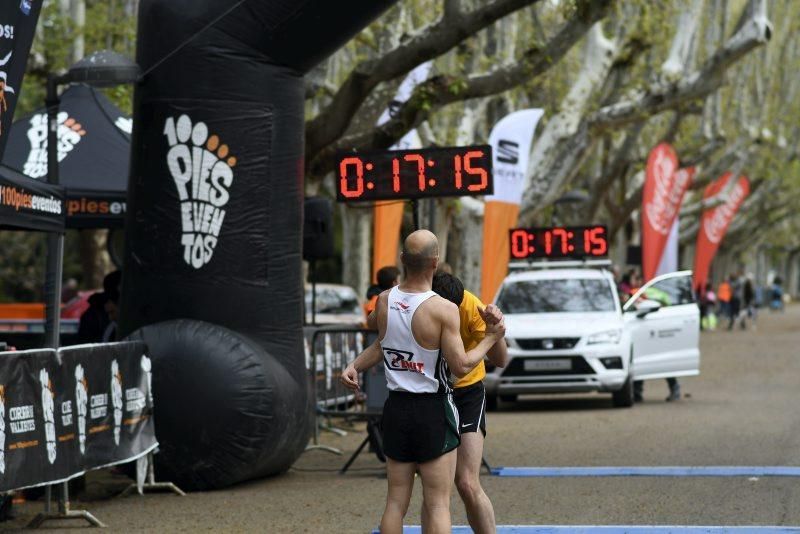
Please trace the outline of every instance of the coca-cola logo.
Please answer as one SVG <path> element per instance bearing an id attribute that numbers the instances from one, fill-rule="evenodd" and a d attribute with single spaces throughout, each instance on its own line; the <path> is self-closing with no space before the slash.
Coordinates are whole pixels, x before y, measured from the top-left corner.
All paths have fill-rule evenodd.
<path id="1" fill-rule="evenodd" d="M 651 200 L 645 204 L 645 213 L 650 224 L 654 230 L 665 236 L 669 234 L 683 196 L 692 178 L 692 171 L 688 169 L 680 169 L 676 172 L 673 172 L 670 180 L 665 179 L 663 174 L 658 172 L 654 173 L 654 192 Z M 663 172 L 675 169 L 671 161 L 667 160 L 669 164 L 661 167 Z"/>
<path id="2" fill-rule="evenodd" d="M 703 224 L 703 228 L 707 238 L 712 244 L 719 244 L 739 206 L 747 195 L 748 191 L 744 183 L 740 180 L 734 187 L 723 204 L 713 209 L 704 217 Z"/>

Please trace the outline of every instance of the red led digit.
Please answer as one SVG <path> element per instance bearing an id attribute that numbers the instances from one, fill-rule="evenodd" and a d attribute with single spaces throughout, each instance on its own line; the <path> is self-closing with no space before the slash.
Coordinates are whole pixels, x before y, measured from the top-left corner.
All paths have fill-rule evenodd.
<path id="1" fill-rule="evenodd" d="M 560 238 L 561 246 L 561 251 L 562 255 L 567 255 L 569 251 L 568 232 L 563 228 L 554 228 L 552 231 L 552 235 L 555 237 Z"/>
<path id="2" fill-rule="evenodd" d="M 396 194 L 400 192 L 400 164 L 399 159 L 393 157 L 392 161 L 393 179 L 393 190 Z"/>
<path id="3" fill-rule="evenodd" d="M 545 231 L 544 235 L 545 239 L 545 252 L 548 257 L 552 254 L 552 233 L 549 231 Z"/>
<path id="4" fill-rule="evenodd" d="M 418 185 L 419 191 L 424 191 L 426 187 L 425 166 L 425 160 L 423 156 L 419 154 L 408 154 L 404 156 L 404 160 L 408 162 L 415 161 L 417 162 L 418 178 Z"/>
<path id="5" fill-rule="evenodd" d="M 596 227 L 591 230 L 592 254 L 596 256 L 602 256 L 606 254 L 608 249 L 608 245 L 607 238 L 605 234 L 605 229 L 602 227 Z"/>
<path id="6" fill-rule="evenodd" d="M 340 191 L 343 196 L 347 198 L 356 198 L 361 196 L 364 192 L 363 163 L 359 157 L 349 157 L 341 160 L 339 167 L 340 181 Z M 348 179 L 348 166 L 354 165 L 356 173 L 356 186 L 355 190 L 350 190 Z"/>
<path id="7" fill-rule="evenodd" d="M 473 168 L 471 165 L 471 158 L 482 158 L 484 154 L 483 151 L 477 150 L 472 151 L 468 151 L 464 156 L 464 170 L 469 174 L 474 176 L 476 175 L 480 177 L 480 182 L 476 184 L 471 184 L 466 187 L 470 191 L 480 191 L 486 189 L 488 185 L 488 174 L 486 170 L 481 168 Z"/>
<path id="8" fill-rule="evenodd" d="M 511 256 L 515 258 L 526 258 L 529 252 L 528 243 L 529 233 L 523 229 L 516 229 L 511 232 L 510 240 L 511 250 Z"/>
<path id="9" fill-rule="evenodd" d="M 462 187 L 462 158 L 459 154 L 454 157 L 454 168 L 455 172 L 454 176 L 455 180 L 455 187 L 460 190 Z"/>

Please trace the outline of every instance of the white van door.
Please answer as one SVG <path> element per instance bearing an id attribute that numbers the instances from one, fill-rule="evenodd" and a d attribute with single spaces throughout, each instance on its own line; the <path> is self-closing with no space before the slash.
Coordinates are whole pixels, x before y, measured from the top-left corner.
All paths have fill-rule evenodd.
<path id="1" fill-rule="evenodd" d="M 699 344 L 699 309 L 695 301 L 692 285 L 691 271 L 680 271 L 656 277 L 639 289 L 623 308 L 626 329 L 630 332 L 633 352 L 633 377 L 638 380 L 695 375 L 699 374 L 700 357 Z M 658 303 L 657 308 L 652 302 Z"/>

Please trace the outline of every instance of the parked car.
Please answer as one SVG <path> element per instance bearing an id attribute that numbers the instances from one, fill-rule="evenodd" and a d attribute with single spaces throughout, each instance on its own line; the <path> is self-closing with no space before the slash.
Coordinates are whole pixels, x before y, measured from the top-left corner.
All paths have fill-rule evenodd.
<path id="1" fill-rule="evenodd" d="M 364 316 L 359 299 L 354 289 L 350 286 L 335 284 L 316 284 L 316 298 L 315 307 L 316 313 L 314 319 L 316 324 L 361 325 L 364 321 Z M 305 319 L 307 324 L 312 324 L 312 315 L 311 311 L 312 301 L 312 285 L 307 285 L 305 289 Z"/>
<path id="2" fill-rule="evenodd" d="M 510 361 L 504 369 L 488 367 L 485 382 L 488 407 L 496 407 L 498 399 L 514 402 L 519 394 L 544 393 L 601 392 L 611 393 L 615 407 L 630 407 L 633 403 L 633 381 L 699 374 L 699 310 L 694 300 L 690 271 L 677 272 L 657 277 L 641 288 L 621 307 L 612 274 L 600 268 L 551 268 L 510 273 L 502 284 L 495 301 L 506 317 L 506 331 Z"/>

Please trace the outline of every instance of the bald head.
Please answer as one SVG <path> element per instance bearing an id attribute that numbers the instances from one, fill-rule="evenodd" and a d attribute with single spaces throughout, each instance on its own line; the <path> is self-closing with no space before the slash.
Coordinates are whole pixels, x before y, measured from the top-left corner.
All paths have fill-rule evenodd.
<path id="1" fill-rule="evenodd" d="M 413 274 L 436 269 L 439 254 L 438 247 L 438 241 L 435 235 L 431 232 L 427 230 L 419 230 L 412 233 L 405 239 L 401 258 L 402 262 L 408 273 Z"/>

